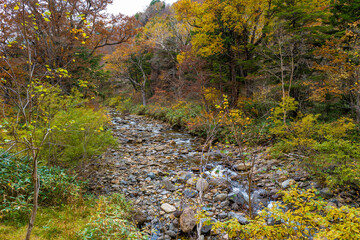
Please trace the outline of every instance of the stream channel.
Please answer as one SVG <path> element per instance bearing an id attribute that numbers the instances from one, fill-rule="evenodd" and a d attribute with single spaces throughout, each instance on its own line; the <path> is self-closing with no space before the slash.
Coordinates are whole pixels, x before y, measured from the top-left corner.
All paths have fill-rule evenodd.
<path id="1" fill-rule="evenodd" d="M 206 211 L 206 215 L 214 221 L 224 221 L 230 218 L 236 218 L 242 224 L 246 224 L 249 210 L 246 172 L 250 166 L 243 163 L 234 146 L 225 146 L 219 145 L 203 155 L 203 161 L 201 165 L 203 139 L 192 136 L 186 133 L 173 130 L 168 124 L 142 116 L 132 115 L 123 116 L 115 112 L 109 112 L 112 119 L 113 134 L 118 140 L 119 144 L 116 148 L 110 149 L 88 168 L 91 191 L 101 194 L 122 193 L 131 201 L 135 210 L 134 219 L 140 227 L 147 228 L 151 235 L 150 240 L 173 239 L 194 239 L 196 232 L 194 225 L 194 217 L 190 214 L 181 217 L 185 209 L 191 207 Z M 310 181 L 308 174 L 300 169 L 289 161 L 268 159 L 263 151 L 248 153 L 255 158 L 253 188 L 251 195 L 254 212 L 258 211 L 262 205 L 267 206 L 279 198 L 277 191 L 296 183 L 303 187 L 307 187 L 314 183 Z M 226 239 L 225 235 L 219 235 L 209 226 L 202 226 L 201 231 L 202 239 Z"/>

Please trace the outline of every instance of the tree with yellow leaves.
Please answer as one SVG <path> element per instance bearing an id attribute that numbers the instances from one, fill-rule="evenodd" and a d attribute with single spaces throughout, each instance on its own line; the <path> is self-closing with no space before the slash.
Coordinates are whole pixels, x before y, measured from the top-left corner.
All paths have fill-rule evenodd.
<path id="1" fill-rule="evenodd" d="M 177 14 L 177 18 L 187 21 L 190 25 L 194 27 L 194 34 L 192 38 L 192 43 L 196 52 L 203 57 L 211 58 L 215 58 L 228 68 L 225 73 L 228 79 L 224 82 L 229 82 L 232 90 L 231 100 L 233 103 L 237 100 L 239 93 L 239 85 L 241 80 L 245 81 L 248 74 L 248 70 L 247 62 L 253 59 L 252 51 L 254 46 L 260 43 L 263 36 L 263 29 L 267 22 L 266 13 L 269 9 L 271 5 L 269 0 L 257 0 L 253 1 L 247 0 L 206 0 L 202 2 L 187 0 L 180 0 L 174 6 Z"/>

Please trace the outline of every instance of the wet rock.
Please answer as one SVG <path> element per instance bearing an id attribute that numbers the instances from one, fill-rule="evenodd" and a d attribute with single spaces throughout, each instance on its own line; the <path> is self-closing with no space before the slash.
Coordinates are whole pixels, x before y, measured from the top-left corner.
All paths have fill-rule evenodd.
<path id="1" fill-rule="evenodd" d="M 167 213 L 171 213 L 176 211 L 176 207 L 167 203 L 163 203 L 165 204 L 162 204 L 160 208 L 165 212 Z"/>
<path id="2" fill-rule="evenodd" d="M 185 208 L 183 212 L 180 217 L 180 227 L 182 231 L 186 233 L 192 231 L 193 229 L 196 225 L 195 211 L 191 208 Z"/>
<path id="3" fill-rule="evenodd" d="M 296 183 L 294 179 L 289 179 L 281 183 L 281 187 L 284 189 L 285 189 L 295 184 Z"/>
<path id="4" fill-rule="evenodd" d="M 196 183 L 196 189 L 200 192 L 204 192 L 209 188 L 209 184 L 205 179 L 201 178 L 199 178 Z"/>
<path id="5" fill-rule="evenodd" d="M 242 192 L 236 192 L 238 193 L 233 192 L 229 194 L 228 194 L 227 198 L 229 201 L 241 206 L 245 205 L 246 204 L 246 200 Z"/>
<path id="6" fill-rule="evenodd" d="M 244 217 L 239 214 L 238 214 L 234 212 L 229 212 L 228 215 L 229 218 L 233 218 L 237 219 L 240 224 L 244 225 L 249 224 L 249 221 Z"/>

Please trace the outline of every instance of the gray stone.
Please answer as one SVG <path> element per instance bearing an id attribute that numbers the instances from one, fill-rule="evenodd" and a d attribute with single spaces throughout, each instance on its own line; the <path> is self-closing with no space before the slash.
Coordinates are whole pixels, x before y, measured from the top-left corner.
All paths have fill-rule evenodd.
<path id="1" fill-rule="evenodd" d="M 229 194 L 228 194 L 227 198 L 229 201 L 241 206 L 245 205 L 246 204 L 246 200 L 244 196 L 241 192 L 235 193 L 234 192 Z"/>
<path id="2" fill-rule="evenodd" d="M 150 173 L 148 173 L 147 176 L 148 177 L 152 179 L 155 179 L 156 177 L 156 175 L 152 172 Z"/>
<path id="3" fill-rule="evenodd" d="M 237 214 L 233 212 L 229 212 L 228 215 L 229 218 L 233 218 L 237 219 L 240 224 L 244 225 L 249 224 L 249 221 L 244 217 L 239 214 Z"/>
<path id="4" fill-rule="evenodd" d="M 168 191 L 174 191 L 176 190 L 176 186 L 172 184 L 170 180 L 168 179 L 164 179 L 162 183 L 162 187 Z"/>
<path id="5" fill-rule="evenodd" d="M 210 232 L 212 228 L 213 224 L 217 221 L 215 219 L 211 218 L 210 220 L 206 219 L 201 219 L 202 226 L 201 228 L 201 232 L 202 234 L 206 234 Z"/>
<path id="6" fill-rule="evenodd" d="M 197 191 L 192 190 L 188 189 L 185 189 L 183 193 L 187 198 L 193 198 L 197 195 Z"/>
<path id="7" fill-rule="evenodd" d="M 214 198 L 214 201 L 224 201 L 227 197 L 229 195 L 222 193 L 221 194 L 217 194 Z"/>
<path id="8" fill-rule="evenodd" d="M 325 199 L 329 199 L 333 197 L 334 195 L 332 191 L 328 188 L 324 188 L 319 191 L 320 196 L 324 198 Z"/>
<path id="9" fill-rule="evenodd" d="M 281 183 L 281 187 L 284 189 L 285 189 L 291 186 L 296 183 L 294 179 L 289 179 Z"/>

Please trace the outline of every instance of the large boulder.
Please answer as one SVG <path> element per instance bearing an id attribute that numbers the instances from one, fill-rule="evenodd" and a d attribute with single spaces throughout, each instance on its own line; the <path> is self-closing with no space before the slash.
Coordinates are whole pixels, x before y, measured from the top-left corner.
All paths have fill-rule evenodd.
<path id="1" fill-rule="evenodd" d="M 196 217 L 195 219 L 196 212 L 191 208 L 185 208 L 180 217 L 180 226 L 181 230 L 185 233 L 192 231 L 195 226 L 196 226 Z"/>
<path id="2" fill-rule="evenodd" d="M 245 197 L 242 192 L 231 192 L 233 193 L 229 193 L 227 198 L 228 198 L 229 201 L 234 203 L 240 206 L 242 206 L 246 204 L 247 203 L 247 199 L 246 201 Z"/>
<path id="3" fill-rule="evenodd" d="M 204 192 L 209 188 L 209 184 L 205 179 L 201 178 L 199 178 L 196 183 L 196 189 L 200 192 Z"/>

